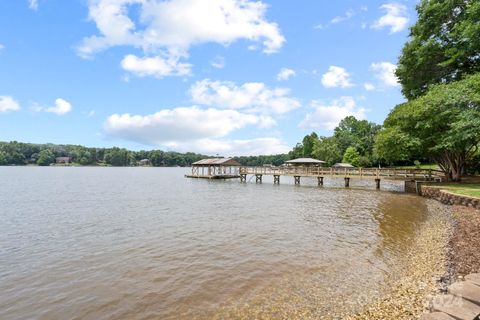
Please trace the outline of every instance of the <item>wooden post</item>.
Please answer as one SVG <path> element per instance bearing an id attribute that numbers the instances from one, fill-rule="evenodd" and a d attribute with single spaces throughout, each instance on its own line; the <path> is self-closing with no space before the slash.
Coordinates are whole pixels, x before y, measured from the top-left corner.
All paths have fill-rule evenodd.
<path id="1" fill-rule="evenodd" d="M 295 185 L 300 185 L 300 176 L 294 176 L 294 181 Z"/>
<path id="2" fill-rule="evenodd" d="M 273 175 L 274 179 L 274 184 L 280 184 L 280 175 Z"/>
<path id="3" fill-rule="evenodd" d="M 262 174 L 256 174 L 256 183 L 262 183 Z"/>
<path id="4" fill-rule="evenodd" d="M 378 177 L 376 180 L 375 178 L 376 185 L 376 189 L 379 190 L 380 188 L 380 181 L 381 181 Z"/>
<path id="5" fill-rule="evenodd" d="M 345 182 L 345 187 L 347 187 L 348 189 L 350 181 L 350 177 L 346 177 L 344 178 Z"/>
<path id="6" fill-rule="evenodd" d="M 247 174 L 240 174 L 240 182 L 246 182 L 247 178 Z"/>
<path id="7" fill-rule="evenodd" d="M 323 186 L 323 177 L 319 177 L 321 176 L 317 177 L 318 181 L 318 186 Z"/>

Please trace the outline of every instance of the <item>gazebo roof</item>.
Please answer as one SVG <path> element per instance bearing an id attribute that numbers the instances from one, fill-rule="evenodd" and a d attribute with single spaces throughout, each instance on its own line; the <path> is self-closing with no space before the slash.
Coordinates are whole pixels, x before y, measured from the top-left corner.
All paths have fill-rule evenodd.
<path id="1" fill-rule="evenodd" d="M 285 162 L 285 163 L 290 164 L 322 164 L 327 163 L 324 161 L 311 158 L 298 158 L 296 159 L 290 160 Z"/>
<path id="2" fill-rule="evenodd" d="M 239 163 L 235 160 L 231 158 L 210 158 L 206 159 L 203 159 L 199 161 L 192 163 L 193 166 L 240 166 L 240 163 Z"/>

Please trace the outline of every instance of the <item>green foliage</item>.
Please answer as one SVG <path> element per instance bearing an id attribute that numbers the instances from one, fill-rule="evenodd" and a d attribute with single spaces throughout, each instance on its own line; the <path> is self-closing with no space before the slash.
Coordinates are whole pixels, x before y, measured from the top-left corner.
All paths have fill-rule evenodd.
<path id="1" fill-rule="evenodd" d="M 361 157 L 359 152 L 357 151 L 355 147 L 351 146 L 346 149 L 342 162 L 345 163 L 349 163 L 353 165 L 354 166 L 360 166 Z"/>
<path id="2" fill-rule="evenodd" d="M 234 159 L 240 163 L 241 164 L 247 166 L 260 166 L 267 165 L 272 164 L 270 165 L 278 166 L 282 164 L 289 159 L 288 155 L 284 154 L 277 154 L 279 155 L 257 156 L 249 156 L 235 157 Z"/>
<path id="3" fill-rule="evenodd" d="M 147 151 L 129 151 L 124 149 L 114 148 L 92 148 L 76 145 L 33 144 L 13 142 L 0 142 L 0 165 L 24 165 L 29 163 L 33 164 L 40 163 L 46 165 L 53 163 L 56 157 L 70 157 L 73 164 L 86 165 L 102 165 L 129 166 L 136 165 L 138 161 L 145 159 L 149 159 L 154 166 L 186 166 L 207 156 L 191 153 L 164 152 L 159 150 Z"/>
<path id="4" fill-rule="evenodd" d="M 432 85 L 436 84 L 453 82 L 461 79 L 466 75 L 475 73 L 480 71 L 480 2 L 469 0 L 422 0 L 417 7 L 418 17 L 416 24 L 411 28 L 410 40 L 405 44 L 400 57 L 396 73 L 402 85 L 402 92 L 409 100 L 418 97 L 426 93 Z"/>
<path id="5" fill-rule="evenodd" d="M 340 150 L 340 154 L 344 154 L 349 147 L 354 147 L 359 153 L 362 158 L 362 165 L 369 166 L 376 162 L 373 151 L 376 135 L 381 128 L 381 126 L 365 120 L 358 120 L 352 116 L 348 116 L 340 122 L 334 131 L 334 136 L 336 139 Z"/>
<path id="6" fill-rule="evenodd" d="M 313 150 L 313 157 L 325 161 L 328 166 L 332 166 L 332 165 L 341 161 L 342 159 L 342 154 L 338 145 L 336 137 L 320 137 L 315 143 Z"/>
<path id="7" fill-rule="evenodd" d="M 454 180 L 459 180 L 467 165 L 469 160 L 477 151 L 480 140 L 480 73 L 449 84 L 435 85 L 424 95 L 407 103 L 399 105 L 389 114 L 384 124 L 385 129 L 377 136 L 375 149 L 377 154 L 386 160 L 398 159 L 404 157 L 413 157 L 418 154 L 427 156 L 434 160 Z"/>
<path id="8" fill-rule="evenodd" d="M 38 159 L 36 163 L 40 166 L 48 166 L 53 163 L 55 162 L 55 155 L 51 150 L 47 149 L 39 152 L 38 157 Z"/>

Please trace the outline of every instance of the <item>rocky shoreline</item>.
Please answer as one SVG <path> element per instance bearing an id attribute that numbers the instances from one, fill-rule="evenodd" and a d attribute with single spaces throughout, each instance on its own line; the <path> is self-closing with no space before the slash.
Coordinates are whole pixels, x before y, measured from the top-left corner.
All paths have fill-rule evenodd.
<path id="1" fill-rule="evenodd" d="M 480 210 L 469 207 L 444 205 L 437 201 L 429 199 L 427 202 L 429 217 L 422 227 L 417 237 L 415 246 L 416 250 L 406 257 L 406 261 L 409 271 L 405 274 L 398 275 L 397 280 L 393 279 L 390 284 L 392 291 L 372 305 L 367 306 L 364 310 L 357 314 L 345 317 L 350 320 L 365 319 L 373 320 L 378 319 L 418 319 L 426 312 L 430 310 L 433 297 L 437 294 L 446 291 L 447 286 L 468 274 L 480 272 Z"/>

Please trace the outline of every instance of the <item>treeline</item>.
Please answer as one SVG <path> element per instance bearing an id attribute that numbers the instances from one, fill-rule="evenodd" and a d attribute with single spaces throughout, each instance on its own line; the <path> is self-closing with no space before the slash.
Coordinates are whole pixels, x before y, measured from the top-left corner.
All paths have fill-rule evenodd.
<path id="1" fill-rule="evenodd" d="M 91 165 L 130 166 L 134 166 L 139 165 L 141 160 L 147 159 L 149 165 L 156 166 L 188 166 L 194 162 L 207 157 L 203 155 L 192 153 L 165 152 L 160 150 L 144 151 L 132 151 L 122 148 L 91 148 L 78 145 L 35 144 L 29 143 L 14 142 L 0 142 L 0 165 L 22 165 L 35 164 L 43 166 L 53 165 L 58 157 L 69 157 L 73 164 L 86 166 Z"/>

